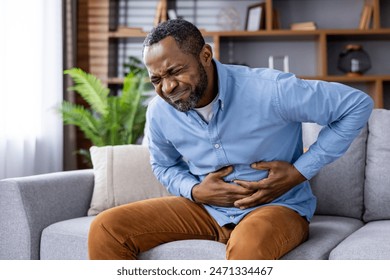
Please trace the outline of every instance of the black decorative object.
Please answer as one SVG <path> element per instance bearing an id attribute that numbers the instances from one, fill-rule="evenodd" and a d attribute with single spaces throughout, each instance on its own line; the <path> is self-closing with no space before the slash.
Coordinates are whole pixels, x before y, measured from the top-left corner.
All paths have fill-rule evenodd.
<path id="1" fill-rule="evenodd" d="M 354 44 L 350 44 L 344 47 L 344 51 L 340 53 L 338 63 L 338 68 L 349 75 L 361 75 L 367 71 L 371 68 L 371 64 L 369 55 L 364 51 L 361 45 Z"/>

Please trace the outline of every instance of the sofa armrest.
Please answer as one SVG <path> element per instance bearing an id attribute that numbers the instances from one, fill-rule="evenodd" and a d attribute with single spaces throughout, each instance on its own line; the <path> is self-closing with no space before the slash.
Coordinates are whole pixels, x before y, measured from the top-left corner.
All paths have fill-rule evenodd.
<path id="1" fill-rule="evenodd" d="M 0 181 L 0 259 L 39 259 L 40 243 L 41 233 L 44 228 L 56 222 L 79 217 L 86 216 L 92 196 L 94 183 L 94 175 L 92 169 L 86 170 L 68 171 L 25 177 L 5 179 Z"/>

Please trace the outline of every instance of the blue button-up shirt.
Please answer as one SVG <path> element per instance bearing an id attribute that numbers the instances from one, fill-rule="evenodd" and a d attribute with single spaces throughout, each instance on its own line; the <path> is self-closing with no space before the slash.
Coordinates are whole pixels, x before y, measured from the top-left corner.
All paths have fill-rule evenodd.
<path id="1" fill-rule="evenodd" d="M 234 171 L 223 179 L 228 182 L 237 179 L 251 181 L 257 181 L 267 177 L 267 171 L 252 169 L 249 164 L 260 161 L 287 161 L 293 164 L 299 172 L 308 179 L 312 178 L 322 167 L 340 157 L 347 149 L 367 121 L 373 106 L 372 98 L 356 89 L 337 83 L 299 79 L 291 74 L 263 68 L 253 69 L 241 66 L 224 65 L 214 60 L 217 68 L 219 96 L 212 106 L 213 116 L 208 124 L 193 109 L 185 113 L 176 110 L 157 95 L 149 104 L 147 116 L 147 132 L 153 172 L 161 183 L 174 195 L 182 196 L 192 200 L 191 191 L 193 186 L 201 182 L 207 174 L 229 165 L 234 166 Z M 305 181 L 266 205 L 282 205 L 295 210 L 310 221 L 315 211 L 316 200 L 311 191 L 309 182 Z M 230 223 L 237 223 L 248 213 L 259 206 L 243 210 L 235 207 L 222 207 L 211 205 L 204 205 L 207 210 L 221 226 Z M 324 126 L 317 140 L 306 153 L 303 153 L 301 122 L 314 122 Z"/>

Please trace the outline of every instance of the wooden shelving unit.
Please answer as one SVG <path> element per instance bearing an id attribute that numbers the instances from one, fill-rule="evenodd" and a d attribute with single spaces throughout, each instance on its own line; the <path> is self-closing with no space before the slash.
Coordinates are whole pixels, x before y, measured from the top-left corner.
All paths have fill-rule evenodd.
<path id="1" fill-rule="evenodd" d="M 370 29 L 364 30 L 358 29 L 362 8 L 365 0 L 265 0 L 265 29 L 257 31 L 210 31 L 207 27 L 202 29 L 207 42 L 212 44 L 215 58 L 224 63 L 230 63 L 231 53 L 235 54 L 233 59 L 253 67 L 268 67 L 268 56 L 280 51 L 290 56 L 290 71 L 302 78 L 344 83 L 361 89 L 371 95 L 375 102 L 375 107 L 390 109 L 390 57 L 387 52 L 390 48 L 390 0 L 369 0 L 373 7 L 373 15 Z M 129 5 L 123 5 L 123 0 L 77 0 L 77 66 L 93 74 L 114 90 L 121 88 L 123 81 L 119 69 L 119 46 L 134 41 L 140 46 L 147 33 L 138 26 L 127 24 L 129 28 L 120 28 L 119 19 L 116 15 L 123 9 L 129 9 Z M 337 56 L 342 46 L 350 43 L 362 44 L 371 57 L 373 68 L 362 76 L 348 76 L 338 70 L 336 66 Z M 139 9 L 145 12 L 136 12 L 136 16 L 153 24 L 154 8 L 150 6 L 153 1 L 127 0 L 128 3 L 142 2 L 142 6 L 148 5 L 147 9 Z M 308 20 L 318 22 L 318 30 L 291 30 L 289 24 Z M 82 133 L 78 132 L 76 139 L 76 148 L 88 149 L 90 145 L 89 141 L 85 140 Z M 197 0 L 198 5 L 216 3 L 220 6 L 229 3 L 236 2 L 242 5 L 239 0 L 226 1 L 218 0 L 213 1 Z M 280 28 L 274 28 L 274 8 L 279 12 Z M 205 8 L 197 15 L 210 19 L 203 14 L 212 9 Z M 84 167 L 80 157 L 77 164 L 80 169 Z M 193 0 L 177 0 L 177 2 L 184 1 L 186 5 Z M 128 10 L 121 16 L 127 16 Z"/>
<path id="2" fill-rule="evenodd" d="M 292 50 L 294 44 L 298 44 L 298 48 L 302 45 L 313 50 L 305 63 L 309 66 L 308 70 L 297 71 L 297 75 L 306 79 L 318 79 L 349 84 L 353 86 L 361 87 L 373 97 L 376 108 L 384 108 L 384 95 L 390 95 L 390 92 L 383 92 L 389 89 L 390 77 L 390 68 L 379 68 L 374 66 L 384 63 L 390 64 L 388 60 L 380 62 L 377 57 L 373 56 L 373 70 L 364 75 L 350 77 L 336 70 L 334 64 L 334 54 L 339 45 L 357 41 L 365 42 L 369 45 L 373 42 L 385 44 L 383 49 L 366 50 L 375 54 L 379 51 L 383 52 L 390 47 L 390 26 L 381 26 L 381 16 L 390 16 L 385 0 L 371 0 L 373 11 L 372 23 L 370 29 L 362 30 L 355 28 L 339 29 L 319 28 L 315 30 L 303 30 L 273 29 L 274 16 L 273 9 L 285 5 L 289 2 L 293 2 L 297 5 L 309 2 L 293 0 L 266 0 L 266 25 L 265 30 L 253 31 L 204 31 L 203 33 L 207 40 L 213 44 L 214 56 L 223 62 L 227 62 L 226 55 L 227 44 L 232 44 L 249 48 L 256 45 L 259 49 L 259 56 L 273 44 L 293 45 L 287 51 Z M 128 29 L 122 29 L 113 28 L 108 19 L 110 7 L 113 3 L 117 5 L 117 1 L 109 0 L 83 0 L 86 4 L 88 16 L 87 23 L 89 44 L 85 45 L 87 51 L 81 51 L 82 54 L 89 54 L 89 64 L 87 70 L 96 75 L 109 85 L 114 86 L 121 85 L 123 79 L 119 77 L 109 76 L 108 66 L 113 63 L 109 45 L 114 45 L 121 39 L 135 39 L 142 40 L 147 33 L 132 26 Z M 316 5 L 328 5 L 326 1 L 316 0 Z M 244 56 L 245 52 L 234 51 L 236 57 Z M 330 16 L 329 21 L 339 20 Z M 283 14 L 288 11 L 282 11 L 279 16 L 283 18 Z M 361 15 L 354 15 L 355 20 Z M 382 11 L 382 5 L 386 5 Z M 266 45 L 262 50 L 262 44 Z M 361 1 L 362 6 L 365 0 Z M 258 65 L 249 65 L 256 67 Z"/>

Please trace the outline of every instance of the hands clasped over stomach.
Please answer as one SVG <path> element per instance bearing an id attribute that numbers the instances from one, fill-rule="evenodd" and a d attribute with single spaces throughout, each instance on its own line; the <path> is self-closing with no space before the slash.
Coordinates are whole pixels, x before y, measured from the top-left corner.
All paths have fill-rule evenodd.
<path id="1" fill-rule="evenodd" d="M 288 191 L 293 187 L 307 180 L 291 163 L 283 161 L 273 161 L 271 162 L 257 162 L 252 164 L 251 167 L 258 170 L 268 170 L 268 177 L 258 181 L 233 180 L 235 184 L 225 182 L 223 178 L 233 172 L 233 166 L 227 166 L 215 172 L 209 173 L 201 183 L 195 186 L 192 190 L 192 195 L 194 200 L 199 203 L 225 207 L 235 207 L 244 209 L 271 202 Z"/>

